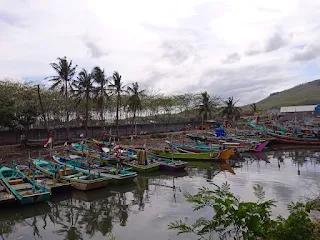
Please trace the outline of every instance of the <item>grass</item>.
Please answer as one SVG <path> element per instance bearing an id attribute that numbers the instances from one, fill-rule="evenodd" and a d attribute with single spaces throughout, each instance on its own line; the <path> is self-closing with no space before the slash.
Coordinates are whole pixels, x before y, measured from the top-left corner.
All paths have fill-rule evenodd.
<path id="1" fill-rule="evenodd" d="M 275 107 L 288 106 L 303 105 L 307 105 L 320 104 L 320 80 L 317 80 L 303 84 L 298 85 L 294 87 L 281 92 L 271 94 L 270 96 L 256 103 L 258 108 L 266 110 Z M 250 105 L 242 107 L 245 109 L 249 109 Z"/>

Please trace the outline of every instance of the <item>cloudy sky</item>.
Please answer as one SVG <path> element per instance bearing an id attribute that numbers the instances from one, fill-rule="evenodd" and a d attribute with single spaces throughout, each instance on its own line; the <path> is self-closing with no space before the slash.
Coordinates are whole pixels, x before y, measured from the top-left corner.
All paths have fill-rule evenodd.
<path id="1" fill-rule="evenodd" d="M 270 0 L 266 1 L 252 0 L 180 0 L 59 0 L 0 0 L 0 76 L 26 80 L 44 82 L 44 78 L 54 73 L 48 63 L 56 61 L 57 57 L 66 56 L 81 68 L 90 69 L 97 65 L 101 66 L 110 74 L 115 70 L 119 71 L 126 83 L 137 81 L 143 86 L 158 89 L 167 94 L 175 93 L 205 91 L 224 97 L 233 96 L 243 104 L 254 102 L 264 98 L 273 92 L 283 90 L 298 84 L 319 78 L 320 50 L 320 0 Z"/>

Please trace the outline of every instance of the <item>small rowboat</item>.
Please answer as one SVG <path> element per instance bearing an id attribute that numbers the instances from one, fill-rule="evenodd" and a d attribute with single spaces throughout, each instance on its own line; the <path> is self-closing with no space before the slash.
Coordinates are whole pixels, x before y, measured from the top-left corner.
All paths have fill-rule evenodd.
<path id="1" fill-rule="evenodd" d="M 0 177 L 5 187 L 18 199 L 21 204 L 28 204 L 42 202 L 46 201 L 50 199 L 50 192 L 43 187 L 37 184 L 21 172 L 11 168 L 5 167 L 0 168 Z"/>
<path id="2" fill-rule="evenodd" d="M 160 163 L 160 169 L 170 171 L 179 171 L 184 170 L 188 163 L 180 160 L 174 160 L 166 158 L 162 158 L 156 157 L 152 155 L 149 155 L 148 158 L 151 159 L 152 159 Z"/>
<path id="3" fill-rule="evenodd" d="M 134 160 L 130 161 L 126 161 L 122 163 L 128 166 L 132 167 L 133 170 L 137 172 L 152 172 L 158 170 L 160 167 L 160 163 L 155 161 L 153 162 L 149 160 L 148 161 L 147 165 L 139 164 L 137 160 Z"/>
<path id="4" fill-rule="evenodd" d="M 36 168 L 46 175 L 53 177 L 56 175 L 56 177 L 63 180 L 71 183 L 74 188 L 85 191 L 88 190 L 104 187 L 108 184 L 109 178 L 104 177 L 94 174 L 89 174 L 83 171 L 78 170 L 74 168 L 68 168 L 65 166 L 58 164 L 54 164 L 50 162 L 43 160 L 38 159 L 34 159 L 33 162 Z"/>
<path id="5" fill-rule="evenodd" d="M 99 176 L 110 178 L 109 183 L 120 184 L 128 183 L 133 181 L 133 180 L 137 175 L 137 173 L 123 170 L 119 170 L 115 168 L 105 167 L 100 167 L 97 165 L 91 165 L 89 170 L 89 168 L 84 161 L 78 161 L 67 158 L 57 156 L 53 156 L 53 160 L 59 164 L 68 166 L 84 172 L 88 174 L 93 173 L 91 174 L 101 175 Z"/>
<path id="6" fill-rule="evenodd" d="M 53 178 L 45 175 L 40 171 L 36 169 L 29 169 L 29 167 L 25 165 L 15 165 L 15 169 L 21 172 L 25 175 L 32 179 L 39 185 L 45 188 L 49 191 L 51 192 L 51 194 L 59 193 L 70 190 L 72 187 L 70 183 L 59 181 L 54 182 Z"/>

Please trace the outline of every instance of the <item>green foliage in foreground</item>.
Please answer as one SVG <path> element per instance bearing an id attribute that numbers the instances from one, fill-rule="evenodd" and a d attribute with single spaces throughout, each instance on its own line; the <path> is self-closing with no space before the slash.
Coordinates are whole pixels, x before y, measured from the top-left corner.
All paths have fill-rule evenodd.
<path id="1" fill-rule="evenodd" d="M 317 228 L 317 224 L 312 222 L 308 214 L 311 209 L 311 204 L 297 203 L 291 203 L 288 207 L 290 214 L 288 218 L 280 217 L 273 219 L 271 217 L 271 208 L 275 205 L 275 201 L 271 200 L 264 201 L 265 193 L 260 185 L 254 186 L 254 192 L 258 199 L 256 202 L 243 202 L 230 191 L 230 186 L 226 183 L 221 186 L 214 185 L 214 189 L 202 187 L 197 194 L 193 195 L 185 193 L 187 201 L 194 204 L 194 211 L 207 207 L 212 208 L 213 216 L 210 220 L 203 217 L 197 219 L 191 226 L 188 222 L 188 219 L 174 222 L 169 225 L 169 229 L 178 230 L 178 234 L 190 233 L 195 235 L 200 239 L 213 239 L 211 235 L 218 234 L 219 239 L 231 239 L 238 240 L 242 239 L 249 240 L 313 240 L 318 239 L 319 235 L 316 236 Z"/>

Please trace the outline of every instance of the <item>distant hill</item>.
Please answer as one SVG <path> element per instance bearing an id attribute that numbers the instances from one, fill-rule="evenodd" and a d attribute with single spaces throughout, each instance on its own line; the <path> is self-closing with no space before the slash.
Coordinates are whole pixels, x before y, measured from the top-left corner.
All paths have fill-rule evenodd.
<path id="1" fill-rule="evenodd" d="M 310 105 L 320 104 L 320 79 L 303 84 L 301 84 L 287 90 L 270 94 L 270 96 L 256 103 L 258 109 L 265 110 L 272 108 L 284 106 Z M 246 109 L 250 107 L 250 105 L 247 105 L 242 108 Z"/>

